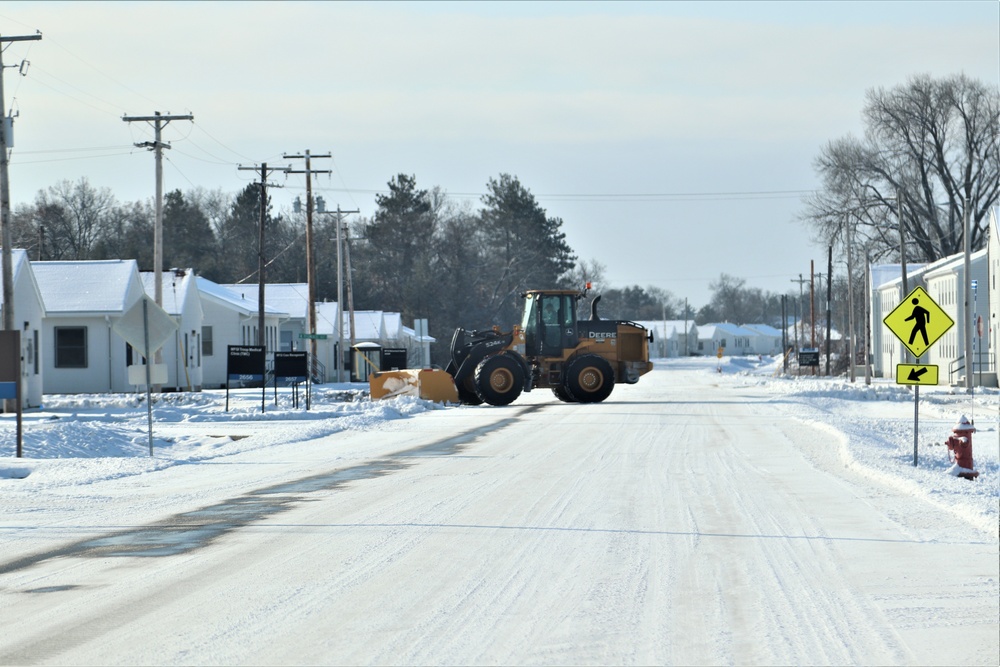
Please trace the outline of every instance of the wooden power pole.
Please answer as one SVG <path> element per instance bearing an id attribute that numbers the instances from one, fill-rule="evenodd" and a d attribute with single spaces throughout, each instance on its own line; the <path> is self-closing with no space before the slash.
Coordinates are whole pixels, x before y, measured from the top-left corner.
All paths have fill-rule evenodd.
<path id="1" fill-rule="evenodd" d="M 258 312 L 257 345 L 266 347 L 265 312 L 265 271 L 266 267 L 265 254 L 265 225 L 267 213 L 267 177 L 271 171 L 281 171 L 286 172 L 291 168 L 286 166 L 273 168 L 269 170 L 266 163 L 262 163 L 259 168 L 260 178 L 260 205 L 258 239 Z M 237 170 L 247 170 L 258 171 L 258 167 L 247 167 L 239 166 Z"/>
<path id="2" fill-rule="evenodd" d="M 20 36 L 0 36 L 0 236 L 2 264 L 2 329 L 12 331 L 15 327 L 13 298 L 12 239 L 10 224 L 10 199 L 8 165 L 8 151 L 12 142 L 9 136 L 3 85 L 3 66 L 2 59 L 3 43 L 18 41 L 37 41 L 43 37 L 38 33 L 34 35 Z"/>
<path id="3" fill-rule="evenodd" d="M 285 173 L 294 174 L 306 174 L 306 262 L 308 302 L 308 321 L 310 368 L 310 373 L 314 374 L 317 344 L 316 339 L 316 293 L 315 260 L 313 252 L 313 202 L 311 180 L 311 174 L 330 174 L 332 170 L 312 170 L 311 165 L 311 158 L 331 158 L 332 154 L 318 155 L 311 155 L 309 149 L 300 155 L 284 155 L 283 159 L 305 159 L 305 168 L 301 170 L 290 169 Z"/>
<path id="4" fill-rule="evenodd" d="M 149 122 L 153 124 L 155 135 L 153 142 L 138 142 L 134 146 L 147 148 L 155 152 L 155 214 L 154 237 L 154 299 L 157 305 L 163 306 L 162 295 L 163 248 L 163 185 L 162 152 L 164 148 L 172 148 L 169 144 L 162 141 L 162 129 L 173 120 L 193 120 L 193 115 L 189 114 L 179 115 L 163 115 L 159 112 L 154 112 L 153 116 L 123 116 L 122 120 L 126 122 Z"/>

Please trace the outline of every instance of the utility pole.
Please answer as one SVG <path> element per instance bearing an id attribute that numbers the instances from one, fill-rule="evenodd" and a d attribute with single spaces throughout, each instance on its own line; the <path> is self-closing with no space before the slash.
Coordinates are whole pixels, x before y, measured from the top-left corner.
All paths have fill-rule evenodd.
<path id="1" fill-rule="evenodd" d="M 800 344 L 800 338 L 799 333 L 798 320 L 801 319 L 797 314 L 801 312 L 801 308 L 803 296 L 803 284 L 810 281 L 804 280 L 801 273 L 797 281 L 796 279 L 791 279 L 790 282 L 798 282 L 800 289 L 800 297 L 797 304 L 796 311 L 795 336 L 796 339 L 795 344 L 796 351 L 798 351 Z"/>
<path id="2" fill-rule="evenodd" d="M 265 271 L 266 265 L 264 252 L 265 232 L 265 224 L 267 212 L 267 179 L 269 172 L 266 161 L 259 167 L 260 177 L 260 208 L 258 238 L 258 312 L 257 345 L 266 347 L 265 326 Z M 269 171 L 280 171 L 287 172 L 291 167 L 274 167 Z M 238 170 L 248 170 L 257 171 L 257 167 L 250 167 L 238 166 Z"/>
<path id="3" fill-rule="evenodd" d="M 311 158 L 331 158 L 332 154 L 318 155 L 312 155 L 307 149 L 302 155 L 284 155 L 282 159 L 305 159 L 305 170 L 287 170 L 286 174 L 306 174 L 306 262 L 308 302 L 308 326 L 310 337 L 309 343 L 310 351 L 310 372 L 314 375 L 314 366 L 316 362 L 316 315 L 315 302 L 316 298 L 315 289 L 315 260 L 313 254 L 313 203 L 311 177 L 312 173 L 323 174 L 330 174 L 332 170 L 312 170 L 311 165 Z"/>
<path id="4" fill-rule="evenodd" d="M 154 237 L 154 298 L 157 304 L 162 306 L 163 236 L 163 194 L 162 149 L 172 147 L 161 140 L 162 130 L 171 120 L 193 120 L 193 115 L 189 114 L 179 115 L 163 115 L 159 112 L 154 112 L 153 116 L 123 116 L 122 120 L 126 122 L 149 122 L 153 124 L 155 135 L 154 142 L 142 142 L 133 144 L 137 147 L 143 147 L 154 151 L 155 159 L 155 214 Z"/>
<path id="5" fill-rule="evenodd" d="M 827 294 L 826 295 L 826 342 L 825 346 L 826 350 L 826 376 L 831 376 L 831 336 L 832 316 L 831 312 L 832 290 L 833 247 L 831 244 L 828 248 Z"/>
<path id="6" fill-rule="evenodd" d="M 0 253 L 2 260 L 2 293 L 3 297 L 2 314 L 2 330 L 15 330 L 14 318 L 12 254 L 11 250 L 12 240 L 10 225 L 10 200 L 8 162 L 8 151 L 11 144 L 11 138 L 7 136 L 7 119 L 3 85 L 3 74 L 4 66 L 2 62 L 3 43 L 19 41 L 38 41 L 43 37 L 39 32 L 34 35 L 18 36 L 0 36 L 0 242 L 2 246 Z M 11 118 L 10 127 L 12 128 L 14 122 Z"/>
<path id="7" fill-rule="evenodd" d="M 343 253 L 342 245 L 343 241 L 342 215 L 346 213 L 360 213 L 360 210 L 348 211 L 343 211 L 338 204 L 336 213 L 337 219 L 337 279 L 338 301 L 338 348 L 337 371 L 338 382 L 343 382 L 342 371 L 344 358 L 343 349 L 344 338 L 343 333 Z M 352 345 L 353 347 L 354 327 L 354 321 L 353 306 L 349 310 Z"/>

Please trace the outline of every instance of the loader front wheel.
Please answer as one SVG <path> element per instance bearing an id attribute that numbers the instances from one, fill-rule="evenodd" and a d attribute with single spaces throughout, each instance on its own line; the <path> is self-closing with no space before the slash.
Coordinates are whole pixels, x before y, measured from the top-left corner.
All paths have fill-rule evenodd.
<path id="1" fill-rule="evenodd" d="M 552 388 L 553 393 L 560 401 L 572 403 L 577 401 L 569 392 L 566 387 L 562 385 L 557 386 Z"/>
<path id="2" fill-rule="evenodd" d="M 470 374 L 462 383 L 455 383 L 461 403 L 468 405 L 481 405 L 483 401 L 476 392 L 475 387 L 475 378 Z"/>
<path id="3" fill-rule="evenodd" d="M 592 403 L 604 401 L 611 393 L 614 387 L 614 372 L 609 362 L 602 357 L 591 354 L 587 354 L 577 357 L 568 364 L 565 377 L 566 387 L 571 396 L 580 403 Z"/>
<path id="4" fill-rule="evenodd" d="M 476 369 L 475 376 L 475 387 L 478 397 L 485 402 L 495 406 L 503 406 L 509 404 L 518 398 L 524 388 L 524 377 L 522 369 L 518 362 L 504 354 L 498 354 L 487 358 L 480 362 Z"/>

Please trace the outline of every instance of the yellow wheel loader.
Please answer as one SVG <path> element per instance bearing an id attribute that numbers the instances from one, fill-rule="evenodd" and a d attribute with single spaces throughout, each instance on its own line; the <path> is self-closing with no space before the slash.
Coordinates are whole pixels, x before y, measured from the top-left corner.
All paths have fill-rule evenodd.
<path id="1" fill-rule="evenodd" d="M 586 296 L 586 291 L 566 290 L 530 290 L 523 294 L 524 308 L 521 323 L 506 333 L 497 327 L 484 331 L 457 329 L 452 338 L 451 359 L 446 371 L 454 384 L 453 388 L 441 382 L 438 374 L 427 384 L 414 379 L 409 384 L 412 391 L 423 398 L 443 402 L 459 400 L 463 403 L 475 405 L 486 403 L 496 406 L 511 404 L 522 392 L 547 387 L 563 402 L 598 403 L 609 397 L 616 383 L 636 383 L 639 377 L 652 369 L 648 352 L 652 333 L 640 325 L 627 321 L 601 320 L 597 315 L 598 296 L 592 301 L 590 320 L 577 320 L 577 302 Z M 371 375 L 370 380 L 372 398 L 394 395 L 387 387 L 395 387 L 408 378 L 416 378 L 418 371 L 391 371 Z"/>

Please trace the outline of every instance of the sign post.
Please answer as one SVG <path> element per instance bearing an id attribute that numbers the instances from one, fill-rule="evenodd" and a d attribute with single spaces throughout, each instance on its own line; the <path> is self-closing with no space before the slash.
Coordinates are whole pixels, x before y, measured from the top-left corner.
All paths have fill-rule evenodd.
<path id="1" fill-rule="evenodd" d="M 146 384 L 147 417 L 149 454 L 153 456 L 153 448 L 151 386 L 159 377 L 165 381 L 165 367 L 161 364 L 153 365 L 153 357 L 179 326 L 170 315 L 147 295 L 143 295 L 113 326 L 113 330 L 136 350 L 141 350 L 145 360 L 143 378 L 133 384 Z M 134 380 L 132 371 L 133 367 L 129 368 L 130 381 Z M 152 377 L 155 372 L 158 378 Z"/>
<path id="2" fill-rule="evenodd" d="M 920 357 L 954 325 L 954 321 L 930 296 L 922 287 L 918 286 L 892 311 L 882 320 L 885 325 L 913 355 L 918 364 L 897 364 L 896 377 L 897 383 L 914 385 L 914 420 L 913 465 L 918 466 L 919 385 L 936 385 L 938 381 L 938 367 L 934 365 L 923 365 L 919 363 Z"/>
<path id="3" fill-rule="evenodd" d="M 0 399 L 16 401 L 16 457 L 21 458 L 23 454 L 21 367 L 20 331 L 14 330 L 0 330 Z"/>

